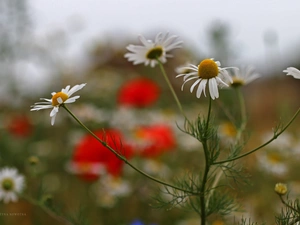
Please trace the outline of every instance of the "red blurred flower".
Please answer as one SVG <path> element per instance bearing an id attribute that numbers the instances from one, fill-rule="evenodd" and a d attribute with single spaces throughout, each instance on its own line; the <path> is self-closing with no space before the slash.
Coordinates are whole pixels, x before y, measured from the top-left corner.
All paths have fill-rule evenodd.
<path id="1" fill-rule="evenodd" d="M 26 137 L 30 135 L 32 131 L 32 124 L 30 120 L 27 116 L 23 115 L 18 115 L 11 117 L 8 122 L 7 127 L 8 131 L 13 135 L 17 137 Z"/>
<path id="2" fill-rule="evenodd" d="M 150 105 L 154 103 L 158 98 L 160 93 L 160 89 L 158 85 L 153 81 L 147 78 L 136 78 L 124 84 L 121 88 L 118 94 L 118 102 L 119 104 L 124 106 L 141 107 L 145 107 Z"/>
<path id="3" fill-rule="evenodd" d="M 157 125 L 146 126 L 140 127 L 136 129 L 135 133 L 137 138 L 140 145 L 138 143 L 140 154 L 141 156 L 148 157 L 156 157 L 160 155 L 165 152 L 167 152 L 173 150 L 176 145 L 176 141 L 172 130 L 169 126 L 162 124 L 155 124 Z"/>
<path id="4" fill-rule="evenodd" d="M 72 165 L 73 172 L 80 174 L 83 179 L 92 181 L 97 179 L 101 173 L 101 169 L 110 174 L 116 176 L 121 174 L 124 162 L 115 156 L 115 154 L 110 151 L 94 138 L 92 135 L 89 134 L 83 137 L 83 138 L 75 148 L 73 158 L 71 163 Z M 131 156 L 132 150 L 130 146 L 125 143 L 122 136 L 120 132 L 116 130 L 104 130 L 94 132 L 99 138 L 107 143 L 111 147 L 115 150 L 123 155 L 127 158 Z"/>

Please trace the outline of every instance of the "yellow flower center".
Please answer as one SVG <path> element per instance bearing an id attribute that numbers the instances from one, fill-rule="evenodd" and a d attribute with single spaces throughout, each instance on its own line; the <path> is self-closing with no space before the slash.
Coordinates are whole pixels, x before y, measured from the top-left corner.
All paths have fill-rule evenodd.
<path id="1" fill-rule="evenodd" d="M 62 92 L 59 92 L 55 94 L 52 98 L 52 106 L 56 106 L 66 101 L 69 97 L 68 95 Z"/>
<path id="2" fill-rule="evenodd" d="M 275 152 L 270 152 L 268 155 L 268 160 L 269 160 L 271 164 L 276 164 L 280 163 L 284 160 L 283 158 L 279 153 Z"/>
<path id="3" fill-rule="evenodd" d="M 220 125 L 220 130 L 223 135 L 230 137 L 235 137 L 237 133 L 237 131 L 235 127 L 232 123 L 228 122 L 224 122 L 224 123 Z"/>
<path id="4" fill-rule="evenodd" d="M 148 51 L 146 55 L 147 58 L 153 60 L 153 59 L 157 59 L 162 56 L 163 52 L 163 50 L 161 46 L 157 46 L 153 48 Z"/>
<path id="5" fill-rule="evenodd" d="M 209 79 L 217 76 L 219 72 L 219 69 L 217 64 L 211 59 L 204 59 L 198 66 L 198 76 L 203 79 Z"/>
<path id="6" fill-rule="evenodd" d="M 13 189 L 14 187 L 14 183 L 12 179 L 8 178 L 7 178 L 3 180 L 2 183 L 2 188 L 6 191 L 14 190 Z"/>
<path id="7" fill-rule="evenodd" d="M 235 88 L 245 85 L 244 79 L 243 81 L 242 79 L 235 77 L 233 77 L 233 81 L 231 85 L 231 87 Z"/>

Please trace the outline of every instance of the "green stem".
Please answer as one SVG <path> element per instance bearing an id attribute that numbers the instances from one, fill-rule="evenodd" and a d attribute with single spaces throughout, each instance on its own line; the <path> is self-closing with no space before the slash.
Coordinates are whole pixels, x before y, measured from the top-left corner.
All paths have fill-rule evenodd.
<path id="1" fill-rule="evenodd" d="M 244 98 L 242 93 L 241 88 L 238 87 L 236 91 L 237 91 L 237 94 L 240 106 L 241 120 L 241 124 L 238 130 L 236 137 L 236 142 L 240 141 L 241 136 L 246 127 L 247 122 L 247 118 L 246 109 Z"/>
<path id="2" fill-rule="evenodd" d="M 209 97 L 209 106 L 207 116 L 207 121 L 205 129 L 205 133 L 206 133 L 205 135 L 207 136 L 207 133 L 209 124 L 211 112 L 212 99 Z"/>
<path id="3" fill-rule="evenodd" d="M 211 110 L 211 103 L 212 101 L 210 97 L 209 100 L 209 105 L 207 117 L 203 139 L 202 145 L 203 145 L 204 152 L 205 158 L 205 168 L 202 180 L 200 191 L 200 199 L 201 219 L 201 225 L 205 225 L 206 221 L 206 211 L 205 196 L 206 182 L 207 184 L 208 175 L 211 163 L 208 154 L 209 156 L 209 150 L 207 145 L 208 133 L 209 124 L 210 120 Z"/>
<path id="4" fill-rule="evenodd" d="M 263 144 L 256 148 L 252 150 L 247 152 L 247 153 L 241 155 L 233 158 L 221 161 L 215 162 L 212 164 L 217 165 L 215 164 L 220 164 L 236 160 L 244 157 L 253 153 L 262 148 L 266 146 L 276 139 L 277 139 L 277 137 L 281 135 L 292 123 L 296 118 L 298 115 L 300 111 L 300 107 L 288 123 L 282 128 L 280 132 L 276 133 L 274 133 L 274 136 L 269 140 Z"/>
<path id="5" fill-rule="evenodd" d="M 160 60 L 157 59 L 157 61 L 164 77 L 168 85 L 168 86 L 170 89 L 174 98 L 181 113 L 184 115 L 184 113 L 180 102 L 177 96 L 175 91 L 174 90 L 166 73 L 164 69 L 163 65 Z"/>
<path id="6" fill-rule="evenodd" d="M 247 121 L 246 108 L 244 98 L 242 94 L 242 92 L 240 88 L 238 88 L 236 89 L 240 107 L 241 123 L 236 136 L 236 142 L 237 144 L 240 140 L 242 134 L 246 127 Z M 217 174 L 213 183 L 211 187 L 212 191 L 209 193 L 208 198 L 206 205 L 210 204 L 209 203 L 210 198 L 212 195 L 222 176 L 223 174 L 223 172 L 220 168 L 220 170 Z M 227 166 L 229 162 L 228 162 L 224 165 Z"/>
<path id="7" fill-rule="evenodd" d="M 41 208 L 42 210 L 50 216 L 58 221 L 63 223 L 67 225 L 73 225 L 73 222 L 69 221 L 68 219 L 56 214 L 56 213 L 47 207 L 40 201 L 38 201 L 34 199 L 27 195 L 21 194 L 20 197 L 21 197 L 30 203 Z"/>
<path id="8" fill-rule="evenodd" d="M 61 105 L 79 124 L 88 132 L 98 141 L 105 147 L 113 153 L 121 160 L 123 161 L 132 168 L 139 173 L 148 178 L 156 182 L 161 184 L 178 190 L 195 195 L 200 194 L 197 192 L 195 192 L 183 189 L 184 188 L 177 187 L 160 180 L 146 173 L 139 169 L 128 161 L 126 158 L 111 147 L 104 141 L 102 140 L 97 136 L 87 127 L 66 107 L 67 106 L 63 104 Z"/>
<path id="9" fill-rule="evenodd" d="M 282 197 L 282 195 L 279 195 L 280 198 L 282 203 L 289 208 L 295 212 L 298 212 L 296 213 L 300 214 L 299 210 L 298 210 L 292 206 L 290 205 L 286 202 L 284 200 Z"/>

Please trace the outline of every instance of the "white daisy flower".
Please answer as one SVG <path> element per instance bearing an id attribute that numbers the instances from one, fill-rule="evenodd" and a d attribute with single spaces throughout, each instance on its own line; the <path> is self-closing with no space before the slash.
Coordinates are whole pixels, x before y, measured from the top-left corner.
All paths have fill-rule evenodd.
<path id="1" fill-rule="evenodd" d="M 283 176 L 287 174 L 288 172 L 288 158 L 285 154 L 284 152 L 274 150 L 271 150 L 267 151 L 261 151 L 261 153 L 257 155 L 258 162 L 258 166 L 264 171 L 271 174 L 279 176 Z"/>
<path id="2" fill-rule="evenodd" d="M 53 98 L 49 99 L 43 98 L 40 99 L 45 101 L 43 102 L 38 102 L 33 105 L 31 110 L 29 111 L 37 111 L 43 109 L 48 109 L 52 108 L 52 110 L 50 114 L 51 120 L 51 125 L 54 125 L 56 116 L 59 110 L 59 107 L 63 104 L 68 103 L 72 103 L 76 101 L 76 99 L 80 98 L 80 96 L 77 96 L 71 97 L 74 93 L 83 88 L 86 84 L 85 82 L 84 84 L 76 85 L 70 89 L 70 85 L 67 86 L 61 90 L 61 92 L 55 92 L 51 93 Z"/>
<path id="3" fill-rule="evenodd" d="M 256 79 L 260 77 L 260 75 L 259 74 L 255 72 L 254 68 L 250 66 L 246 67 L 244 67 L 240 69 L 233 69 L 232 78 L 233 82 L 230 85 L 230 86 L 235 88 L 236 87 L 244 86 L 244 85 L 248 84 Z"/>
<path id="4" fill-rule="evenodd" d="M 159 63 L 156 61 L 158 60 L 162 63 L 166 63 L 167 59 L 168 58 L 173 56 L 169 54 L 166 53 L 174 49 L 181 48 L 182 41 L 177 41 L 178 36 L 174 35 L 169 37 L 169 33 L 163 34 L 161 33 L 157 34 L 154 42 L 151 40 L 147 40 L 141 35 L 140 34 L 139 39 L 143 45 L 141 46 L 135 45 L 131 45 L 127 46 L 127 50 L 131 51 L 130 52 L 125 54 L 125 58 L 128 58 L 128 61 L 133 61 L 133 65 L 144 63 L 146 66 L 149 65 L 152 67 Z"/>
<path id="5" fill-rule="evenodd" d="M 192 72 L 184 73 L 180 74 L 176 76 L 176 78 L 184 76 L 183 77 L 184 82 L 181 88 L 182 91 L 184 86 L 189 80 L 197 79 L 194 84 L 190 88 L 190 92 L 192 93 L 195 87 L 199 84 L 196 94 L 197 98 L 201 98 L 200 97 L 203 91 L 205 97 L 206 95 L 205 89 L 208 82 L 208 87 L 211 99 L 219 98 L 218 86 L 221 84 L 227 86 L 228 86 L 227 82 L 232 83 L 232 78 L 225 69 L 232 68 L 236 67 L 231 67 L 221 68 L 221 65 L 219 61 L 214 61 L 213 57 L 211 59 L 206 59 L 202 60 L 198 66 L 191 64 L 180 69 L 185 70 L 191 71 Z"/>
<path id="6" fill-rule="evenodd" d="M 130 182 L 119 177 L 115 177 L 107 174 L 108 175 L 101 176 L 98 182 L 94 184 L 91 188 L 92 194 L 94 198 L 100 206 L 107 208 L 110 208 L 114 207 L 120 198 L 125 197 L 132 193 L 133 190 L 131 185 Z"/>
<path id="7" fill-rule="evenodd" d="M 285 70 L 282 71 L 288 74 L 286 75 L 290 75 L 297 79 L 300 79 L 300 72 L 297 68 L 293 67 L 289 67 Z"/>
<path id="8" fill-rule="evenodd" d="M 9 168 L 5 167 L 0 172 L 0 200 L 4 200 L 4 203 L 15 202 L 19 199 L 18 198 L 17 194 L 21 192 L 23 192 L 22 191 L 24 187 L 24 176 L 20 175 L 19 175 L 17 170 L 13 168 Z"/>

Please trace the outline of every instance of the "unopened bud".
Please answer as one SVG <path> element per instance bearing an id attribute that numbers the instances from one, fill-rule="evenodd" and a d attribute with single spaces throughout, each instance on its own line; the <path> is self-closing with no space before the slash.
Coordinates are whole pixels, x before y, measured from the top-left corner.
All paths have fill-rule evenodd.
<path id="1" fill-rule="evenodd" d="M 28 159 L 28 160 L 30 164 L 31 165 L 35 165 L 39 163 L 39 158 L 35 156 L 30 156 Z"/>
<path id="2" fill-rule="evenodd" d="M 284 195 L 286 194 L 288 189 L 287 190 L 287 185 L 282 183 L 278 183 L 275 185 L 275 189 L 274 189 L 276 193 L 280 195 Z"/>

